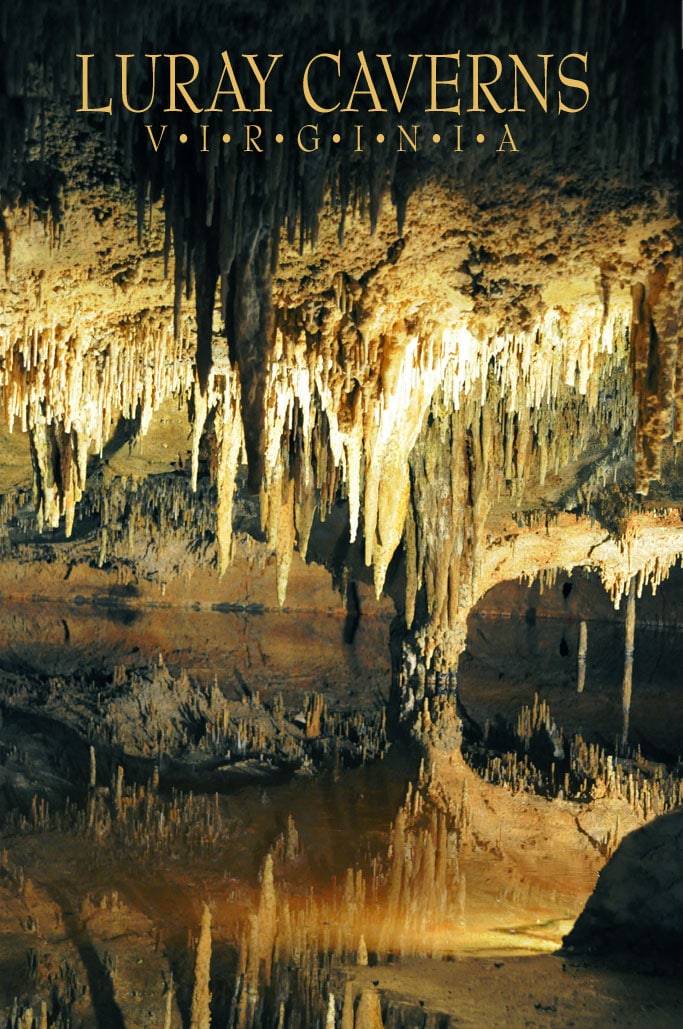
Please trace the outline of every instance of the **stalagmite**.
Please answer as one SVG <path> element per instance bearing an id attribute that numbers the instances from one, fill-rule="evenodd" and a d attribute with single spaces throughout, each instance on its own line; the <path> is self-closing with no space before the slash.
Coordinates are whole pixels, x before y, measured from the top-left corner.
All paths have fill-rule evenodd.
<path id="1" fill-rule="evenodd" d="M 628 742 L 632 687 L 632 682 L 636 620 L 636 583 L 632 579 L 627 598 L 625 630 L 624 671 L 622 689 L 622 722 L 621 745 L 624 751 L 627 746 Z"/>
<path id="2" fill-rule="evenodd" d="M 211 938 L 211 913 L 208 905 L 204 904 L 195 964 L 195 978 L 191 1008 L 190 1029 L 210 1029 L 211 1019 L 210 1005 L 211 1001 L 210 982 L 210 971 L 212 943 Z"/>
<path id="3" fill-rule="evenodd" d="M 356 955 L 356 964 L 359 966 L 368 966 L 368 953 L 366 943 L 363 935 L 361 933 Z"/>
<path id="4" fill-rule="evenodd" d="M 582 693 L 585 685 L 587 652 L 587 623 L 581 620 L 579 632 L 578 661 L 577 692 Z"/>

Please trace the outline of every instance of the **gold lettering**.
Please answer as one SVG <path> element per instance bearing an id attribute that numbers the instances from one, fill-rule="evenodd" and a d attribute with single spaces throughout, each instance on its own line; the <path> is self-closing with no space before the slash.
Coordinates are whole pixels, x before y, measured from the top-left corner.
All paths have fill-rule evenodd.
<path id="1" fill-rule="evenodd" d="M 322 106 L 314 99 L 310 89 L 309 76 L 313 65 L 316 61 L 324 59 L 329 60 L 336 64 L 338 78 L 341 74 L 341 50 L 335 54 L 331 53 L 321 53 L 314 56 L 308 63 L 304 71 L 303 78 L 303 89 L 305 98 L 309 106 L 318 113 L 331 113 L 339 108 L 340 102 L 331 107 L 326 107 Z"/>
<path id="2" fill-rule="evenodd" d="M 267 54 L 271 61 L 269 68 L 265 75 L 262 75 L 256 63 L 257 54 L 243 54 L 244 59 L 249 63 L 253 73 L 259 84 L 259 106 L 253 110 L 257 112 L 265 112 L 273 110 L 266 105 L 266 83 L 275 65 L 279 59 L 283 57 L 283 54 Z"/>
<path id="3" fill-rule="evenodd" d="M 562 98 L 561 91 L 558 91 L 558 113 L 578 113 L 586 107 L 590 97 L 590 90 L 588 84 L 581 80 L 572 78 L 564 74 L 563 70 L 563 66 L 566 61 L 573 58 L 577 60 L 583 65 L 584 71 L 587 71 L 588 61 L 588 53 L 585 54 L 573 53 L 568 54 L 561 60 L 558 72 L 560 80 L 567 87 L 580 90 L 584 94 L 585 98 L 580 107 L 571 107 L 565 104 Z"/>
<path id="4" fill-rule="evenodd" d="M 298 133 L 297 142 L 299 149 L 307 153 L 311 153 L 317 151 L 319 148 L 318 124 L 309 124 L 301 127 Z M 313 145 L 309 146 L 304 145 L 303 138 L 304 130 L 313 130 L 314 134 L 311 141 Z"/>
<path id="5" fill-rule="evenodd" d="M 177 93 L 183 98 L 189 110 L 196 114 L 201 113 L 203 109 L 196 104 L 188 92 L 186 87 L 196 80 L 199 73 L 199 63 L 196 57 L 190 54 L 164 54 L 169 60 L 169 106 L 164 109 L 167 113 L 179 113 L 183 109 L 177 105 Z M 192 73 L 190 77 L 182 80 L 178 80 L 178 72 L 177 65 L 179 60 L 184 60 L 190 63 Z"/>
<path id="6" fill-rule="evenodd" d="M 452 85 L 457 95 L 459 74 L 457 71 L 453 79 L 439 79 L 437 73 L 439 60 L 448 60 L 455 61 L 458 68 L 460 64 L 460 51 L 457 52 L 450 54 L 429 54 L 425 55 L 430 59 L 431 65 L 431 106 L 426 110 L 429 112 L 447 112 L 460 113 L 461 102 L 459 97 L 454 105 L 443 107 L 439 106 L 437 95 L 437 87 L 443 85 Z"/>
<path id="7" fill-rule="evenodd" d="M 82 106 L 78 108 L 78 112 L 93 113 L 101 113 L 112 114 L 112 99 L 110 98 L 107 105 L 100 107 L 90 107 L 88 78 L 89 74 L 88 67 L 90 58 L 94 57 L 94 54 L 77 54 L 76 56 L 81 60 L 82 68 Z"/>
<path id="8" fill-rule="evenodd" d="M 223 68 L 211 106 L 206 110 L 209 112 L 223 111 L 222 106 L 218 106 L 219 97 L 223 95 L 234 95 L 237 104 L 231 110 L 248 113 L 249 109 L 246 105 L 239 87 L 228 52 L 224 50 L 220 53 L 223 61 Z M 223 84 L 226 74 L 230 81 L 231 89 L 223 89 Z"/>
<path id="9" fill-rule="evenodd" d="M 157 153 L 167 127 L 166 123 L 161 127 L 161 131 L 158 140 L 155 139 L 153 127 L 150 125 L 146 124 L 145 127 L 148 133 L 154 149 Z"/>
<path id="10" fill-rule="evenodd" d="M 412 150 L 412 151 L 417 152 L 417 133 L 420 125 L 412 125 L 411 127 L 413 134 L 411 138 L 406 129 L 401 125 L 398 126 L 399 136 L 399 152 L 406 152 L 403 145 L 404 140 Z"/>
<path id="11" fill-rule="evenodd" d="M 247 124 L 245 127 L 246 136 L 245 151 L 263 153 L 263 147 L 256 141 L 260 139 L 262 134 L 262 130 L 260 126 L 253 124 Z"/>
<path id="12" fill-rule="evenodd" d="M 494 84 L 499 79 L 502 72 L 502 61 L 494 54 L 467 54 L 472 60 L 472 106 L 468 108 L 468 112 L 484 112 L 487 108 L 480 106 L 479 95 L 480 89 L 493 109 L 496 113 L 502 113 L 507 109 L 499 105 L 491 93 L 488 87 Z M 493 78 L 482 81 L 480 77 L 480 62 L 483 58 L 492 62 L 496 70 Z"/>
<path id="13" fill-rule="evenodd" d="M 544 80 L 543 93 L 539 90 L 527 69 L 516 54 L 509 54 L 510 59 L 513 63 L 514 69 L 514 105 L 509 109 L 514 112 L 523 112 L 527 108 L 519 106 L 518 95 L 518 73 L 520 73 L 546 114 L 548 110 L 548 60 L 554 55 L 550 54 L 538 54 L 537 56 L 543 60 L 543 74 Z"/>
<path id="14" fill-rule="evenodd" d="M 141 114 L 147 112 L 152 106 L 155 98 L 156 86 L 156 65 L 157 59 L 162 55 L 156 54 L 145 54 L 145 56 L 151 60 L 152 82 L 150 99 L 146 106 L 141 108 L 135 108 L 130 104 L 129 95 L 128 61 L 136 55 L 132 54 L 117 54 L 115 55 L 121 62 L 121 97 L 124 108 L 134 114 Z"/>
<path id="15" fill-rule="evenodd" d="M 497 148 L 497 152 L 503 152 L 507 146 L 511 151 L 518 152 L 518 149 L 513 138 L 509 127 L 507 123 L 505 123 L 505 131 L 501 140 L 499 147 Z"/>
<path id="16" fill-rule="evenodd" d="M 342 112 L 357 112 L 359 108 L 352 106 L 357 96 L 367 95 L 371 97 L 374 105 L 367 109 L 372 113 L 385 112 L 386 108 L 382 106 L 369 68 L 363 50 L 357 52 L 359 67 L 355 82 L 346 106 L 342 108 Z M 367 89 L 361 89 L 360 86 L 361 79 L 364 79 L 367 86 Z"/>
<path id="17" fill-rule="evenodd" d="M 382 63 L 394 102 L 398 113 L 402 111 L 415 70 L 418 61 L 422 55 L 409 54 L 408 56 L 412 58 L 412 63 L 409 75 L 402 95 L 399 96 L 393 73 L 389 62 L 391 59 L 391 54 L 378 54 L 377 56 Z"/>

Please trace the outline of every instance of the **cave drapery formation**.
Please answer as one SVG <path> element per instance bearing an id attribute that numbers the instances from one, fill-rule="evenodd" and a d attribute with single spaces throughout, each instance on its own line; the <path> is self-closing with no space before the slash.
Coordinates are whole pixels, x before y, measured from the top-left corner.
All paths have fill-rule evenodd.
<path id="1" fill-rule="evenodd" d="M 389 849 L 304 908 L 281 886 L 300 873 L 302 850 L 292 816 L 263 861 L 260 886 L 236 916 L 224 899 L 203 907 L 198 947 L 185 977 L 187 1024 L 209 1024 L 212 930 L 238 933 L 233 995 L 213 1002 L 233 1027 L 257 1026 L 266 1003 L 283 1026 L 287 976 L 306 1016 L 361 1029 L 382 1024 L 377 992 L 335 980 L 334 959 L 363 965 L 393 950 L 450 954 L 444 918 L 462 927 L 466 908 L 465 866 L 484 879 L 491 861 L 511 862 L 548 885 L 526 848 L 525 826 L 533 825 L 556 865 L 584 897 L 625 833 L 681 805 L 681 771 L 628 751 L 637 614 L 683 556 L 683 373 L 679 4 L 618 0 L 605 12 L 588 0 L 466 4 L 397 2 L 289 3 L 164 0 L 154 3 L 40 2 L 0 10 L 0 225 L 4 257 L 0 318 L 0 556 L 1 590 L 20 604 L 10 632 L 31 636 L 24 601 L 109 590 L 109 600 L 141 597 L 123 632 L 111 617 L 111 653 L 138 652 L 133 623 L 158 588 L 170 604 L 258 611 L 264 622 L 239 652 L 260 654 L 232 700 L 212 668 L 210 644 L 179 617 L 174 638 L 149 630 L 178 657 L 178 667 L 116 664 L 110 675 L 64 660 L 65 676 L 7 672 L 5 700 L 12 732 L 28 710 L 64 723 L 74 754 L 89 743 L 85 804 L 50 811 L 44 798 L 7 816 L 15 832 L 55 831 L 147 859 L 186 853 L 211 863 L 213 847 L 243 845 L 218 798 L 163 792 L 196 765 L 212 779 L 243 758 L 303 770 L 383 758 L 400 722 L 411 729 L 427 759 L 393 823 Z M 578 628 L 578 695 L 592 704 L 596 592 L 621 612 L 618 760 L 603 743 L 614 729 L 601 724 L 597 742 L 556 728 L 547 698 L 524 702 L 494 755 L 486 699 L 471 701 L 477 731 L 463 741 L 464 701 L 456 688 L 471 615 L 486 594 L 554 584 L 558 571 L 587 575 L 587 609 L 570 613 Z M 344 667 L 333 670 L 353 709 L 339 710 L 322 695 L 331 659 L 277 621 L 289 595 L 313 621 L 326 572 L 346 599 Z M 353 640 L 361 611 L 358 584 L 371 586 L 386 618 L 369 633 L 364 658 L 382 633 L 393 683 L 375 707 Z M 193 54 L 198 72 L 182 110 L 169 112 L 164 58 L 152 72 L 151 54 Z M 435 110 L 429 71 L 434 51 L 459 55 L 459 112 Z M 558 74 L 562 54 L 586 54 L 589 101 Z M 114 895 L 107 910 L 81 912 L 82 926 L 129 925 Z M 246 56 L 282 54 L 263 96 Z M 314 89 L 328 113 L 314 112 L 302 93 L 301 70 L 319 53 Z M 23 871 L 2 853 L 0 876 L 28 904 Z M 86 75 L 91 108 L 112 105 L 112 112 L 80 112 L 83 84 L 77 54 L 92 54 Z M 292 680 L 291 692 L 259 699 L 258 674 L 268 666 L 271 692 Z M 482 54 L 491 92 L 475 90 L 472 54 Z M 135 54 L 128 67 L 127 111 L 120 102 L 122 57 Z M 178 1025 L 172 968 L 165 1025 Z M 454 102 L 452 72 L 440 67 L 440 90 Z M 235 80 L 220 79 L 223 49 L 233 57 Z M 517 597 L 511 607 L 531 625 L 537 614 Z M 570 723 L 575 713 L 560 689 L 552 696 Z M 64 648 L 81 629 L 63 619 Z M 608 893 L 587 914 L 619 906 Z M 557 110 L 562 88 L 578 110 Z M 248 111 L 230 110 L 241 90 Z M 207 111 L 215 95 L 226 110 Z"/>

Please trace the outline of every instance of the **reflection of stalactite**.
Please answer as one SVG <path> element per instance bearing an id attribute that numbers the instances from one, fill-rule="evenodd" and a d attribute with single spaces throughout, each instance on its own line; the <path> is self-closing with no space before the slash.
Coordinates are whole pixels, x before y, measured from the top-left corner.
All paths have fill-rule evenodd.
<path id="1" fill-rule="evenodd" d="M 211 1000 L 210 984 L 211 942 L 211 914 L 208 905 L 204 903 L 195 967 L 195 981 L 192 999 L 191 1016 L 190 1025 L 191 1029 L 209 1029 L 211 1022 L 210 1004 Z"/>
<path id="2" fill-rule="evenodd" d="M 636 622 L 636 594 L 635 583 L 632 582 L 628 590 L 625 629 L 624 670 L 622 688 L 622 721 L 621 742 L 622 748 L 626 748 L 628 743 L 632 689 L 633 666 Z"/>

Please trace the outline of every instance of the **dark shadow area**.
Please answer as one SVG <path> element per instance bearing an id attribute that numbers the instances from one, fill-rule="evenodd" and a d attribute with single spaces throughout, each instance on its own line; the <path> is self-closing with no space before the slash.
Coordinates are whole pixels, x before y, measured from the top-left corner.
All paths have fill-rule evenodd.
<path id="1" fill-rule="evenodd" d="M 346 606 L 347 612 L 344 624 L 343 633 L 343 640 L 345 644 L 352 645 L 361 619 L 361 605 L 356 581 L 350 580 L 347 587 Z"/>
<path id="2" fill-rule="evenodd" d="M 571 932 L 564 938 L 564 945 L 569 950 L 587 953 L 637 956 L 640 970 L 659 972 L 668 970 L 673 962 L 678 962 L 678 973 L 683 952 L 683 809 L 654 820 L 625 838 L 599 876 L 595 890 Z"/>
<path id="3" fill-rule="evenodd" d="M 114 990 L 110 974 L 100 959 L 87 931 L 74 911 L 64 892 L 55 888 L 52 893 L 53 898 L 60 908 L 63 922 L 67 934 L 74 944 L 87 974 L 89 990 L 96 1016 L 98 1029 L 126 1029 L 121 1011 L 114 997 Z"/>

